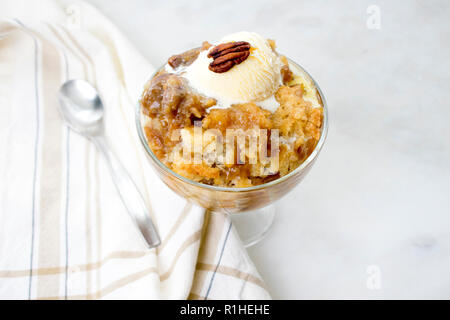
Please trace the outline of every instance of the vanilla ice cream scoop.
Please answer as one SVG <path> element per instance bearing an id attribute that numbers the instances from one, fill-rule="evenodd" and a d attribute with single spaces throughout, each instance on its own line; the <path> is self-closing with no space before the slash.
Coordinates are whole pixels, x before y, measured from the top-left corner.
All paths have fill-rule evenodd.
<path id="1" fill-rule="evenodd" d="M 266 40 L 256 33 L 246 32 L 239 32 L 223 37 L 216 45 L 223 43 L 242 41 L 246 41 L 251 45 L 250 54 L 247 59 L 241 63 L 233 66 L 230 70 L 222 73 L 217 73 L 212 71 L 208 68 L 213 59 L 208 57 L 209 50 L 202 51 L 194 62 L 184 70 L 182 76 L 188 79 L 191 86 L 200 93 L 217 100 L 217 107 L 226 108 L 233 104 L 252 102 L 262 102 L 272 97 L 281 84 L 282 79 L 280 70 L 282 65 L 279 57 L 274 51 Z"/>

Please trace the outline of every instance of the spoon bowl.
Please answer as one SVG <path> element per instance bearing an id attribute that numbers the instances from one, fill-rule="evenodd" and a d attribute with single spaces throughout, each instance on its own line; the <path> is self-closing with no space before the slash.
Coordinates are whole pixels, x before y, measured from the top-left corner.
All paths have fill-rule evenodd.
<path id="1" fill-rule="evenodd" d="M 62 86 L 59 92 L 60 110 L 63 117 L 73 130 L 83 135 L 96 135 L 103 132 L 103 122 L 104 108 L 100 97 L 96 89 L 87 81 L 75 79 L 67 82 Z"/>

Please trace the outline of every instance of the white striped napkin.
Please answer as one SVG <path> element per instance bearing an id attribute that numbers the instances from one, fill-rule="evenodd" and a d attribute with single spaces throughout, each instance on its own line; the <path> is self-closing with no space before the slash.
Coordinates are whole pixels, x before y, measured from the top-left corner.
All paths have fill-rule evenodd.
<path id="1" fill-rule="evenodd" d="M 10 18 L 0 20 L 0 269 L 0 299 L 11 299 L 263 299 L 269 297 L 263 283 L 227 217 L 215 214 L 208 214 L 175 195 L 156 177 L 139 144 L 134 123 L 134 105 L 144 83 L 154 70 L 104 16 L 83 2 L 10 0 L 0 2 L 0 16 Z M 60 85 L 70 78 L 83 78 L 94 84 L 100 92 L 106 107 L 106 133 L 115 151 L 143 193 L 163 240 L 159 249 L 146 250 L 115 190 L 105 164 L 92 144 L 66 128 L 59 117 L 56 94 Z"/>

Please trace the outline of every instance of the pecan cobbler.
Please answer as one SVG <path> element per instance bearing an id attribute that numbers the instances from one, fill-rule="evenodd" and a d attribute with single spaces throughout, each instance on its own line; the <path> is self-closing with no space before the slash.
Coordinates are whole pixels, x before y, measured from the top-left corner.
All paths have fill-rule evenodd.
<path id="1" fill-rule="evenodd" d="M 225 187 L 249 187 L 269 182 L 287 174 L 299 166 L 313 151 L 321 135 L 323 108 L 316 89 L 310 78 L 288 62 L 286 58 L 275 51 L 274 40 L 267 40 L 255 33 L 239 32 L 225 37 L 214 46 L 205 41 L 202 46 L 169 58 L 168 63 L 146 85 L 141 100 L 145 133 L 151 150 L 164 164 L 175 172 L 196 182 Z"/>

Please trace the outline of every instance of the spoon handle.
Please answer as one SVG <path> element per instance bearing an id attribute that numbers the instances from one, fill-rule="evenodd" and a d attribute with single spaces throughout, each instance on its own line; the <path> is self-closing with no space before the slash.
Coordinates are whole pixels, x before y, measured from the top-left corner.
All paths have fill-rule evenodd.
<path id="1" fill-rule="evenodd" d="M 152 221 L 150 218 L 149 212 L 138 189 L 126 170 L 111 150 L 104 136 L 99 136 L 92 138 L 95 144 L 104 156 L 105 159 L 108 164 L 114 182 L 120 196 L 128 212 L 143 236 L 148 248 L 153 248 L 159 246 L 161 242 L 160 238 Z"/>

